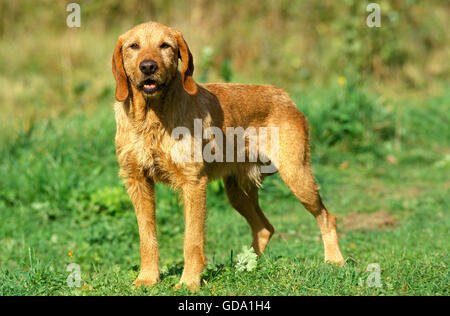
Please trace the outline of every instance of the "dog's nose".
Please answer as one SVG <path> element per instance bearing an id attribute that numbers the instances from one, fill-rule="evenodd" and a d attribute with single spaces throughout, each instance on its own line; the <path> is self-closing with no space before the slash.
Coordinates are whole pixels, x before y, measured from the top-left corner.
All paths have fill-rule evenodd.
<path id="1" fill-rule="evenodd" d="M 139 67 L 142 73 L 149 75 L 155 73 L 158 68 L 158 63 L 153 60 L 145 60 L 140 63 Z"/>

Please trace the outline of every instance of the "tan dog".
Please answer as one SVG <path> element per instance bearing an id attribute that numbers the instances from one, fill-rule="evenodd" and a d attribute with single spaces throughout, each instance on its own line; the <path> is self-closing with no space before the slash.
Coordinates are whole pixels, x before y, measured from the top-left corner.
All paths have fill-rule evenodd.
<path id="1" fill-rule="evenodd" d="M 149 22 L 137 26 L 120 36 L 114 52 L 112 66 L 117 85 L 115 110 L 117 123 L 116 148 L 120 169 L 120 175 L 126 179 L 127 191 L 135 207 L 140 235 L 141 268 L 140 273 L 134 284 L 151 286 L 159 281 L 159 255 L 156 232 L 154 182 L 161 181 L 181 191 L 185 209 L 184 270 L 178 287 L 184 283 L 191 289 L 199 288 L 201 274 L 205 265 L 204 242 L 207 182 L 213 179 L 223 178 L 227 194 L 232 206 L 245 218 L 251 227 L 253 238 L 253 247 L 257 254 L 262 254 L 275 230 L 262 212 L 258 203 L 258 189 L 264 177 L 277 171 L 292 192 L 316 219 L 321 230 L 325 251 L 325 260 L 340 265 L 344 263 L 340 250 L 336 230 L 336 217 L 329 213 L 322 202 L 310 168 L 308 125 L 306 120 L 286 93 L 280 89 L 267 85 L 215 84 L 197 85 L 193 79 L 194 65 L 192 55 L 181 33 L 163 24 Z M 201 129 L 205 131 L 212 127 L 226 134 L 229 127 L 256 128 L 272 128 L 268 134 L 264 146 L 261 132 L 257 134 L 257 144 L 260 157 L 256 160 L 250 157 L 251 148 L 249 134 L 243 135 L 245 161 L 209 161 L 195 159 L 194 155 L 190 154 L 191 160 L 175 159 L 172 149 L 182 141 L 172 135 L 179 126 L 195 135 L 194 119 L 201 119 Z M 231 160 L 239 156 L 238 142 L 234 145 L 236 134 L 226 138 L 226 144 L 221 146 L 215 137 L 200 138 L 201 146 L 214 143 L 210 152 L 222 158 L 232 149 Z M 184 135 L 182 140 L 186 152 L 195 147 L 197 137 Z M 267 166 L 268 162 L 275 165 L 277 170 L 267 173 L 261 173 L 261 166 Z M 178 58 L 182 60 L 182 71 L 178 70 Z M 273 146 L 276 129 L 278 142 Z"/>

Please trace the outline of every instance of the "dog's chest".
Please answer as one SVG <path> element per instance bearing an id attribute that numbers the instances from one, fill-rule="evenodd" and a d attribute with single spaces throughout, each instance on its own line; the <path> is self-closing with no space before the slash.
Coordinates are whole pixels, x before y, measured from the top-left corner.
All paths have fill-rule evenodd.
<path id="1" fill-rule="evenodd" d="M 174 162 L 171 156 L 171 149 L 173 145 L 173 140 L 165 129 L 158 123 L 154 123 L 141 132 L 135 134 L 134 155 L 135 156 L 140 170 L 145 173 L 145 175 L 153 178 L 157 181 L 167 182 L 167 179 L 170 179 L 172 174 L 177 172 L 178 167 Z"/>
<path id="2" fill-rule="evenodd" d="M 118 103 L 115 107 L 117 128 L 115 141 L 118 160 L 121 168 L 120 173 L 121 177 L 133 177 L 138 176 L 138 173 L 147 177 L 152 177 L 155 181 L 159 181 L 174 184 L 172 179 L 175 179 L 180 173 L 181 166 L 173 161 L 171 151 L 176 141 L 164 127 L 162 123 L 150 112 L 145 121 L 138 122 L 131 120 L 124 110 L 123 104 Z"/>

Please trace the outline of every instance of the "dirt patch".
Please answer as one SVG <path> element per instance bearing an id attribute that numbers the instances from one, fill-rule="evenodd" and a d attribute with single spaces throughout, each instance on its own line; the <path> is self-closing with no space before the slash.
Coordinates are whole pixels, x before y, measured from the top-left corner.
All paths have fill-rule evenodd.
<path id="1" fill-rule="evenodd" d="M 363 230 L 392 229 L 397 227 L 398 223 L 394 215 L 391 214 L 386 211 L 378 211 L 374 213 L 351 213 L 344 216 L 338 219 L 338 228 L 341 228 L 345 230 Z"/>

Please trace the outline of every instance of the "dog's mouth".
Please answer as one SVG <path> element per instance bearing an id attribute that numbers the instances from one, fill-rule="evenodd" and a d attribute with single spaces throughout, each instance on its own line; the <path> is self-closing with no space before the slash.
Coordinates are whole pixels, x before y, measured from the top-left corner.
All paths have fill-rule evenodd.
<path id="1" fill-rule="evenodd" d="M 147 79 L 142 82 L 140 86 L 141 90 L 146 94 L 153 94 L 160 90 L 161 86 L 155 81 L 150 79 Z"/>

